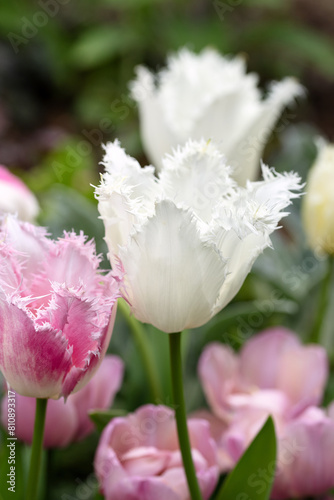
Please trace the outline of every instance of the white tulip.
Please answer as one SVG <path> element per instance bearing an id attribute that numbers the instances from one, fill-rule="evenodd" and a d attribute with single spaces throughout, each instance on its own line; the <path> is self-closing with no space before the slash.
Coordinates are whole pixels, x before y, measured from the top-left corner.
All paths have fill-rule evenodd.
<path id="1" fill-rule="evenodd" d="M 164 167 L 158 179 L 154 176 L 154 168 L 150 166 L 143 168 L 120 147 L 116 140 L 105 147 L 106 152 L 103 163 L 105 167 L 100 186 L 96 190 L 100 213 L 105 225 L 107 242 L 113 267 L 120 266 L 125 274 L 126 291 L 134 315 L 143 322 L 151 323 L 161 330 L 170 333 L 201 326 L 226 305 L 238 292 L 254 261 L 264 248 L 270 246 L 270 233 L 276 229 L 281 218 L 288 214 L 282 211 L 298 194 L 292 192 L 301 189 L 299 177 L 295 173 L 279 174 L 265 166 L 262 167 L 264 180 L 260 182 L 248 182 L 246 188 L 238 186 L 231 176 L 231 171 L 218 149 L 210 142 L 188 142 L 164 160 Z"/>
<path id="2" fill-rule="evenodd" d="M 280 82 L 272 83 L 268 96 L 263 101 L 261 93 L 257 86 L 258 76 L 253 73 L 247 74 L 244 60 L 240 56 L 233 59 L 222 56 L 213 49 L 205 49 L 198 55 L 184 48 L 168 59 L 167 67 L 154 76 L 148 69 L 141 66 L 137 67 L 137 78 L 130 85 L 133 98 L 138 102 L 139 110 L 142 142 L 147 155 L 158 171 L 162 168 L 162 158 L 179 144 L 183 144 L 190 138 L 197 140 L 210 138 L 216 143 L 234 169 L 234 177 L 240 185 L 245 185 L 247 180 L 255 180 L 259 173 L 260 159 L 267 140 L 286 105 L 303 93 L 303 87 L 292 78 L 287 78 Z"/>
<path id="3" fill-rule="evenodd" d="M 328 144 L 323 141 L 319 141 L 319 149 L 317 158 L 308 175 L 306 186 L 306 194 L 303 200 L 302 211 L 304 226 L 311 247 L 321 253 L 334 254 L 334 199 L 333 195 L 334 191 L 334 144 Z"/>

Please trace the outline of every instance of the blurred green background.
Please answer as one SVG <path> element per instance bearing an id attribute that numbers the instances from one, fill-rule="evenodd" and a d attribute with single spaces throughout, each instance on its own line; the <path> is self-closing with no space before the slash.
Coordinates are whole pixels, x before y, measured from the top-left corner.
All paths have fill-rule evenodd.
<path id="1" fill-rule="evenodd" d="M 334 140 L 334 4 L 332 0 L 196 0 L 38 0 L 1 1 L 0 12 L 0 162 L 22 177 L 38 197 L 41 205 L 39 223 L 48 226 L 55 237 L 65 229 L 83 230 L 96 240 L 98 251 L 105 252 L 103 224 L 99 219 L 91 185 L 99 182 L 99 163 L 102 155 L 101 144 L 118 137 L 128 152 L 145 165 L 146 160 L 140 141 L 137 110 L 128 93 L 128 82 L 134 78 L 134 67 L 141 63 L 155 69 L 164 65 L 167 54 L 185 45 L 197 52 L 209 44 L 224 54 L 244 53 L 250 71 L 259 72 L 261 86 L 289 75 L 296 76 L 307 89 L 307 98 L 285 112 L 266 147 L 265 160 L 279 170 L 298 170 L 304 179 L 316 153 L 314 138 L 319 135 Z M 281 324 L 295 329 L 304 339 L 308 338 L 319 291 L 319 283 L 324 273 L 324 263 L 308 251 L 301 225 L 298 202 L 281 230 L 273 239 L 276 252 L 268 250 L 259 260 L 233 303 L 193 335 L 186 336 L 184 345 L 187 370 L 187 393 L 189 410 L 205 403 L 196 375 L 197 360 L 203 346 L 210 340 L 221 340 L 237 348 L 252 334 L 270 325 Z M 97 438 L 96 434 L 89 439 L 65 450 L 51 453 L 46 464 L 50 479 L 45 499 L 77 498 L 77 489 L 89 481 Z M 114 406 L 132 410 L 148 400 L 145 376 L 138 352 L 123 318 L 118 315 L 110 351 L 121 355 L 126 362 L 125 383 Z M 166 397 L 161 403 L 169 404 L 167 337 L 149 327 L 148 332 L 160 366 Z M 325 321 L 322 341 L 333 356 L 333 311 Z M 334 379 L 329 386 L 325 400 L 334 398 Z M 94 498 L 97 482 L 85 498 Z"/>

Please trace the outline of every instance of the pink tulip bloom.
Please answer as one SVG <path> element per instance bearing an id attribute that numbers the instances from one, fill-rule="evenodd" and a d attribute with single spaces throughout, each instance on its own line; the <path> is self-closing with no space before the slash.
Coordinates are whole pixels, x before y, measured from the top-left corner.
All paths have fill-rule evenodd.
<path id="1" fill-rule="evenodd" d="M 303 411 L 307 406 L 320 404 L 328 374 L 328 364 L 326 350 L 318 345 L 302 345 L 294 333 L 282 327 L 268 329 L 252 338 L 244 344 L 239 355 L 235 354 L 229 347 L 215 342 L 204 349 L 199 362 L 199 374 L 207 400 L 214 414 L 226 422 L 232 421 L 235 412 L 243 407 L 258 406 L 261 401 L 271 401 L 263 395 L 253 396 L 259 391 L 277 391 L 283 395 L 281 409 L 275 408 L 280 414 L 283 410 L 286 417 L 291 417 Z"/>
<path id="2" fill-rule="evenodd" d="M 161 406 L 146 405 L 140 408 L 136 412 L 125 417 L 113 419 L 104 430 L 95 456 L 95 470 L 100 482 L 102 492 L 107 500 L 174 500 L 190 500 L 190 495 L 188 489 L 179 448 L 174 413 L 171 409 Z M 197 419 L 189 419 L 188 424 L 193 458 L 199 483 L 204 499 L 208 499 L 215 488 L 218 478 L 218 468 L 216 460 L 216 449 L 206 421 Z"/>
<path id="3" fill-rule="evenodd" d="M 278 443 L 278 461 L 272 498 L 276 500 L 312 496 L 324 493 L 334 485 L 334 404 L 330 406 L 327 417 L 324 411 L 314 406 L 320 403 L 328 374 L 328 365 L 326 352 L 321 346 L 313 345 L 303 346 L 293 333 L 283 328 L 271 328 L 257 335 L 246 342 L 238 356 L 228 347 L 215 343 L 206 347 L 199 361 L 199 372 L 207 399 L 214 415 L 202 415 L 209 423 L 218 448 L 218 459 L 221 472 L 232 469 L 261 428 L 269 415 L 273 415 Z M 254 493 L 263 491 L 272 464 L 268 464 L 268 470 L 254 471 L 249 479 L 254 489 Z"/>
<path id="4" fill-rule="evenodd" d="M 5 216 L 0 227 L 0 369 L 11 388 L 21 395 L 40 398 L 52 398 L 67 397 L 72 391 L 81 389 L 90 379 L 98 368 L 107 349 L 112 332 L 116 311 L 116 302 L 119 295 L 119 278 L 115 278 L 111 273 L 104 275 L 98 272 L 100 258 L 96 256 L 94 242 L 87 242 L 84 234 L 64 233 L 64 237 L 54 241 L 47 238 L 45 229 L 26 223 L 20 222 L 12 216 Z"/>
<path id="5" fill-rule="evenodd" d="M 299 416 L 288 423 L 279 440 L 278 453 L 277 472 L 271 497 L 276 500 L 291 498 L 301 498 L 312 497 L 324 494 L 330 489 L 334 487 L 334 420 L 320 408 L 310 407 Z"/>
<path id="6" fill-rule="evenodd" d="M 47 407 L 44 438 L 44 448 L 64 447 L 71 443 L 82 439 L 93 431 L 94 425 L 88 415 L 88 411 L 95 409 L 105 409 L 111 406 L 116 392 L 120 389 L 123 375 L 123 362 L 116 356 L 106 355 L 97 372 L 84 388 L 75 393 L 70 394 L 65 404 L 64 399 L 50 400 Z M 15 432 L 16 437 L 22 441 L 31 444 L 33 435 L 35 416 L 35 399 L 16 394 L 15 399 L 15 423 L 16 427 Z M 2 422 L 5 428 L 7 427 L 7 395 L 2 402 Z"/>
<path id="7" fill-rule="evenodd" d="M 5 167 L 0 165 L 0 212 L 16 213 L 21 220 L 28 221 L 33 221 L 36 217 L 39 211 L 39 205 L 34 195 L 18 177 L 14 175 Z"/>

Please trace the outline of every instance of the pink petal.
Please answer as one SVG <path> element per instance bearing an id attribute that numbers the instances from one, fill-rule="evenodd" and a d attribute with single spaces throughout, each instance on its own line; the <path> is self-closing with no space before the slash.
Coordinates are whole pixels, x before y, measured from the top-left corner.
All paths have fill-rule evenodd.
<path id="1" fill-rule="evenodd" d="M 199 374 L 206 397 L 210 406 L 215 414 L 224 420 L 228 420 L 229 416 L 229 408 L 227 402 L 227 397 L 237 388 L 238 374 L 238 358 L 230 348 L 214 342 L 205 348 L 199 360 Z"/>
<path id="2" fill-rule="evenodd" d="M 76 393 L 70 395 L 68 399 L 75 406 L 78 419 L 78 423 L 76 435 L 76 440 L 80 440 L 88 434 L 94 429 L 94 425 L 88 415 L 88 411 L 95 409 L 105 409 L 111 406 L 116 393 L 120 388 L 123 376 L 124 365 L 119 357 L 107 355 L 103 360 L 98 370 L 88 384 Z"/>
<path id="3" fill-rule="evenodd" d="M 21 309 L 22 306 L 8 303 L 0 299 L 0 369 L 13 390 L 25 396 L 44 398 L 58 397 L 61 393 L 64 374 L 68 372 L 72 365 L 72 349 L 68 347 L 68 342 L 62 333 L 47 326 L 41 326 L 36 330 L 33 320 L 29 317 L 27 312 Z"/>
<path id="4" fill-rule="evenodd" d="M 188 429 L 191 446 L 195 454 L 199 452 L 205 460 L 208 465 L 216 465 L 217 461 L 217 452 L 215 443 L 213 438 L 210 432 L 210 424 L 206 420 L 202 420 L 193 418 L 188 418 Z"/>
<path id="5" fill-rule="evenodd" d="M 14 175 L 4 166 L 0 166 L 0 209 L 2 212 L 17 213 L 20 219 L 30 221 L 36 217 L 39 211 L 38 203 L 34 195 L 20 179 Z"/>
<path id="6" fill-rule="evenodd" d="M 21 222 L 13 216 L 8 215 L 4 218 L 0 232 L 3 244 L 10 247 L 11 252 L 14 256 L 16 263 L 16 267 L 19 271 L 21 276 L 19 281 L 21 293 L 25 295 L 30 295 L 30 287 L 36 273 L 40 268 L 42 263 L 45 261 L 47 253 L 52 249 L 53 242 L 46 237 L 46 230 L 41 227 L 37 227 L 30 224 Z"/>
<path id="7" fill-rule="evenodd" d="M 320 404 L 328 377 L 328 362 L 326 350 L 321 345 L 307 345 L 294 349 L 285 351 L 282 355 L 280 371 L 277 375 L 277 388 L 283 391 L 289 398 L 291 403 L 296 405 L 295 411 L 302 410 L 307 406 Z"/>
<path id="8" fill-rule="evenodd" d="M 120 457 L 121 462 L 123 467 L 128 474 L 132 476 L 136 476 L 147 477 L 161 474 L 169 464 L 171 453 L 166 451 L 160 450 L 154 447 L 149 447 L 143 446 L 141 447 L 133 448 Z"/>
<path id="9" fill-rule="evenodd" d="M 180 500 L 191 500 L 186 478 L 183 467 L 177 467 L 166 470 L 166 472 L 162 474 L 161 478 L 166 485 L 177 494 Z M 213 492 L 216 486 L 218 478 L 218 466 L 215 465 L 209 468 L 198 471 L 197 474 L 199 484 L 204 500 L 208 500 Z"/>
<path id="10" fill-rule="evenodd" d="M 273 490 L 272 497 L 276 499 L 295 497 L 312 497 L 326 493 L 328 489 L 334 487 L 334 422 L 326 416 L 322 409 L 310 407 L 298 418 L 293 420 L 287 427 L 279 442 L 278 471 Z"/>
<path id="11" fill-rule="evenodd" d="M 126 417 L 114 419 L 107 425 L 102 434 L 95 458 L 95 469 L 101 483 L 101 487 L 107 499 L 142 498 L 146 498 L 147 491 L 151 492 L 149 485 L 154 485 L 154 494 L 159 495 L 151 498 L 160 498 L 160 487 L 162 497 L 184 500 L 190 499 L 182 465 L 182 459 L 178 444 L 174 414 L 172 410 L 163 406 L 146 405 Z M 202 420 L 189 419 L 189 431 L 192 448 L 192 452 L 200 483 L 206 500 L 214 489 L 218 479 L 218 467 L 216 463 L 216 447 L 210 435 L 208 422 Z"/>
<path id="12" fill-rule="evenodd" d="M 175 492 L 163 483 L 162 479 L 153 477 L 144 479 L 135 477 L 130 479 L 124 479 L 114 484 L 106 494 L 105 499 L 108 500 L 177 500 L 183 500 L 182 496 Z"/>
<path id="13" fill-rule="evenodd" d="M 245 388 L 255 386 L 264 389 L 279 389 L 288 396 L 294 412 L 301 411 L 308 405 L 317 404 L 321 401 L 328 374 L 328 365 L 326 351 L 320 346 L 313 345 L 303 346 L 296 335 L 292 332 L 283 328 L 271 328 L 250 339 L 243 347 L 240 356 L 240 370 L 242 383 Z"/>
<path id="14" fill-rule="evenodd" d="M 100 332 L 99 344 L 98 351 L 89 351 L 84 365 L 81 367 L 73 367 L 68 373 L 64 381 L 62 393 L 65 397 L 74 390 L 78 391 L 85 386 L 97 371 L 105 355 L 109 345 L 114 325 L 117 308 L 116 302 L 112 309 L 108 324 Z"/>
<path id="15" fill-rule="evenodd" d="M 276 388 L 277 379 L 277 375 L 281 367 L 281 355 L 285 350 L 298 348 L 300 344 L 295 334 L 284 328 L 280 327 L 268 329 L 252 337 L 249 341 L 245 343 L 240 353 L 240 371 L 242 380 L 245 385 L 258 387 L 262 389 L 271 389 Z"/>
<path id="16" fill-rule="evenodd" d="M 207 410 L 203 409 L 195 412 L 191 415 L 191 418 L 195 418 L 205 420 L 209 423 L 210 429 L 210 433 L 216 444 L 217 450 L 217 462 L 219 466 L 219 471 L 224 472 L 231 470 L 235 464 L 235 460 L 233 460 L 227 450 L 222 444 L 223 443 L 224 435 L 228 429 L 228 425 L 222 420 L 218 418 Z"/>
<path id="17" fill-rule="evenodd" d="M 63 399 L 55 400 L 49 399 L 47 407 L 43 446 L 47 448 L 65 447 L 72 441 L 76 431 L 77 425 L 77 415 L 74 407 L 69 401 L 65 404 Z M 16 394 L 15 399 L 15 427 L 16 425 L 15 433 L 16 437 L 20 440 L 30 444 L 32 443 L 35 417 L 35 412 L 36 402 L 35 398 L 26 397 Z M 7 427 L 7 396 L 2 400 L 2 409 L 3 413 L 2 418 L 3 425 Z"/>

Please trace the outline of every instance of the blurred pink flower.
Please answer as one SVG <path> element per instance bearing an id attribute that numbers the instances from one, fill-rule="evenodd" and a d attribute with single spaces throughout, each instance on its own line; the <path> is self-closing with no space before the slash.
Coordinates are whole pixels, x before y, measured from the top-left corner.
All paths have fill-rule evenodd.
<path id="1" fill-rule="evenodd" d="M 100 482 L 102 492 L 107 500 L 157 500 L 190 500 L 190 498 L 178 443 L 174 413 L 171 409 L 163 406 L 147 405 L 139 408 L 136 412 L 125 417 L 113 419 L 107 426 L 102 434 L 95 458 L 95 470 Z M 204 499 L 208 499 L 215 488 L 218 478 L 218 468 L 216 460 L 216 449 L 206 421 L 197 419 L 189 419 L 188 424 L 193 458 L 200 486 Z"/>
<path id="2" fill-rule="evenodd" d="M 39 211 L 39 206 L 37 200 L 34 195 L 22 181 L 18 177 L 14 175 L 5 167 L 0 165 L 0 212 L 16 213 L 21 220 L 28 221 L 33 221 L 36 217 Z"/>
<path id="3" fill-rule="evenodd" d="M 67 397 L 73 390 L 77 391 L 85 385 L 97 370 L 107 349 L 112 332 L 116 311 L 116 302 L 119 295 L 119 281 L 110 273 L 103 275 L 98 272 L 100 258 L 96 255 L 93 241 L 87 242 L 84 234 L 64 233 L 64 237 L 54 241 L 47 238 L 45 229 L 21 222 L 9 215 L 2 220 L 0 228 L 0 369 L 11 388 L 21 395 L 32 397 L 57 399 L 61 396 Z"/>
<path id="4" fill-rule="evenodd" d="M 44 438 L 44 448 L 64 447 L 73 442 L 84 438 L 93 431 L 94 425 L 88 415 L 88 411 L 95 409 L 105 409 L 111 406 L 115 395 L 121 385 L 123 374 L 123 362 L 116 356 L 107 355 L 103 360 L 97 372 L 85 387 L 75 393 L 70 395 L 65 404 L 64 399 L 50 400 L 47 407 Z M 35 399 L 16 394 L 15 399 L 15 423 L 16 427 L 15 434 L 18 439 L 31 444 L 33 435 L 35 416 Z M 2 422 L 5 428 L 7 425 L 7 395 L 2 402 Z"/>
<path id="5" fill-rule="evenodd" d="M 285 417 L 291 417 L 301 412 L 310 405 L 318 405 L 321 401 L 328 374 L 328 364 L 326 350 L 318 345 L 302 345 L 294 333 L 282 327 L 274 327 L 266 330 L 253 337 L 245 343 L 238 355 L 233 352 L 228 346 L 216 343 L 210 344 L 204 349 L 199 362 L 199 374 L 207 400 L 214 414 L 218 417 L 227 422 L 234 418 L 234 413 L 240 409 L 249 406 L 265 406 L 268 410 L 273 409 L 273 401 L 278 413 L 284 412 Z M 258 391 L 270 391 L 267 395 L 256 394 Z M 280 392 L 278 396 L 273 395 L 275 391 Z"/>
<path id="6" fill-rule="evenodd" d="M 290 498 L 301 498 L 317 496 L 326 493 L 329 489 L 334 487 L 334 420 L 320 408 L 310 407 L 295 419 L 291 420 L 286 426 L 279 439 L 277 471 L 271 498 L 278 500 Z"/>
<path id="7" fill-rule="evenodd" d="M 282 328 L 271 328 L 257 335 L 246 342 L 238 355 L 228 347 L 215 343 L 206 347 L 199 361 L 199 372 L 207 399 L 213 412 L 203 411 L 195 413 L 209 422 L 212 434 L 217 444 L 220 470 L 225 472 L 232 469 L 261 428 L 269 415 L 273 415 L 278 441 L 278 456 L 277 469 L 272 498 L 278 499 L 306 497 L 324 493 L 334 485 L 334 403 L 329 407 L 327 417 L 324 411 L 316 407 L 321 402 L 328 373 L 328 363 L 325 349 L 317 345 L 302 346 L 294 333 Z M 250 476 L 251 485 L 260 491 L 266 480 L 265 474 L 270 471 L 258 471 Z"/>

